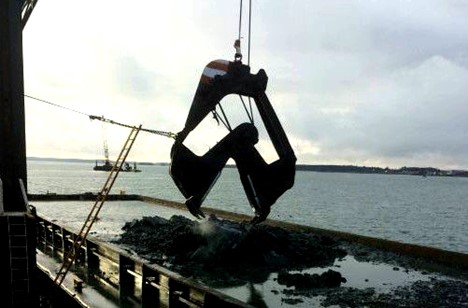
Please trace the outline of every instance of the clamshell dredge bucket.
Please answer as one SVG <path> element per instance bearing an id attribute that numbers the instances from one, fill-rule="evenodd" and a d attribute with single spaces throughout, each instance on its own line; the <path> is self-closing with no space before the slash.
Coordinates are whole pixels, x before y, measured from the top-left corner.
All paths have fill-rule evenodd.
<path id="1" fill-rule="evenodd" d="M 294 182 L 296 157 L 287 137 L 271 104 L 265 92 L 268 80 L 266 73 L 262 68 L 256 75 L 250 73 L 250 67 L 238 61 L 232 62 L 224 60 L 217 60 L 209 63 L 205 68 L 196 91 L 184 128 L 177 136 L 171 151 L 171 158 L 170 175 L 179 189 L 186 199 L 185 204 L 193 215 L 198 218 L 205 217 L 200 208 L 205 198 L 216 181 L 230 157 L 235 161 L 240 175 L 240 179 L 255 215 L 252 222 L 257 223 L 264 221 L 270 212 L 270 208 L 282 194 L 293 186 Z M 270 164 L 266 163 L 255 147 L 258 140 L 258 129 L 251 123 L 243 123 L 233 129 L 211 149 L 201 156 L 195 154 L 183 144 L 185 139 L 216 106 L 228 94 L 236 94 L 253 98 L 272 143 L 278 155 L 279 159 Z"/>

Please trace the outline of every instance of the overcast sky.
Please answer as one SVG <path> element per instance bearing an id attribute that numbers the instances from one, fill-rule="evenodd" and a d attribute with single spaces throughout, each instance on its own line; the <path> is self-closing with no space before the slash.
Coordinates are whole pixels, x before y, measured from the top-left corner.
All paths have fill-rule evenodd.
<path id="1" fill-rule="evenodd" d="M 267 93 L 287 133 L 300 163 L 317 164 L 348 164 L 386 167 L 431 166 L 447 169 L 468 169 L 468 0 L 372 1 L 252 0 L 251 68 L 255 74 L 262 67 L 269 76 Z M 131 1 L 109 0 L 40 0 L 23 32 L 25 93 L 87 114 L 102 115 L 113 120 L 159 130 L 177 132 L 182 129 L 204 66 L 213 59 L 234 60 L 233 44 L 238 34 L 239 0 L 181 0 L 163 1 L 135 0 Z M 108 141 L 111 159 L 117 156 L 128 134 L 128 129 L 102 125 L 82 115 L 25 98 L 27 156 L 97 159 L 103 156 L 103 139 Z M 128 160 L 159 162 L 168 161 L 172 139 L 141 132 Z M 203 154 L 228 132 L 208 117 L 186 142 L 197 154 Z M 257 147 L 269 162 L 276 157 L 267 135 L 261 130 L 261 141 Z M 244 109 L 238 100 L 229 97 L 223 103 L 230 115 L 244 121 L 238 113 Z M 244 63 L 247 55 L 247 11 L 244 10 L 243 38 Z"/>

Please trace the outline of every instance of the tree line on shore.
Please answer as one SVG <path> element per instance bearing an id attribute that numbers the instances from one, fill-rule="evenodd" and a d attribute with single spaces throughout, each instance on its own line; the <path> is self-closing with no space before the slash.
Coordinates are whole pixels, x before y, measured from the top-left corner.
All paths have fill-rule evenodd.
<path id="1" fill-rule="evenodd" d="M 468 177 L 468 171 L 462 170 L 442 170 L 437 168 L 431 167 L 405 167 L 394 169 L 388 167 L 384 168 L 378 167 L 372 167 L 348 165 L 315 165 L 299 164 L 296 166 L 296 170 L 304 171 L 327 172 L 352 173 L 371 174 L 397 174 L 408 175 L 431 176 L 459 176 Z"/>
<path id="2" fill-rule="evenodd" d="M 329 172 L 344 173 L 378 174 L 397 174 L 408 175 L 431 176 L 453 176 L 468 177 L 468 171 L 464 170 L 444 170 L 432 167 L 403 167 L 396 169 L 389 168 L 373 167 L 349 165 L 324 165 L 302 164 L 296 164 L 296 170 L 301 171 Z M 89 162 L 93 160 L 85 159 L 72 159 L 48 158 L 28 157 L 28 160 L 45 161 L 56 161 L 79 162 Z M 151 165 L 168 166 L 171 164 L 167 162 L 139 162 L 138 165 Z M 232 168 L 236 168 L 236 164 L 229 164 L 225 167 Z"/>

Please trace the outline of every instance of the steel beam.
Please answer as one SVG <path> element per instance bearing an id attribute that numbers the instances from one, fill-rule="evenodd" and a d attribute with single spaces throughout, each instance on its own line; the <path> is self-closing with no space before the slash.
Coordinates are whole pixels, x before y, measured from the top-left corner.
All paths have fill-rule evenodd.
<path id="1" fill-rule="evenodd" d="M 23 66 L 21 11 L 24 1 L 22 0 L 1 0 L 0 3 L 0 177 L 3 183 L 3 201 L 5 212 L 10 212 L 25 211 L 25 206 L 19 182 L 20 178 L 27 184 L 26 159 L 25 130 L 24 103 Z"/>

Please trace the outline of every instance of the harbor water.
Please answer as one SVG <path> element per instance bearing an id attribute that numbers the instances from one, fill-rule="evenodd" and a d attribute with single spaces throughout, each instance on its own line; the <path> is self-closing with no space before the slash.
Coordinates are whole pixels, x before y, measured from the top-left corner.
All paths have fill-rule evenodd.
<path id="1" fill-rule="evenodd" d="M 369 174 L 333 173 L 322 173 L 306 171 L 297 171 L 294 188 L 285 193 L 272 208 L 269 218 L 321 228 L 342 231 L 408 243 L 434 247 L 468 254 L 468 178 Z M 93 170 L 94 162 L 81 162 L 28 160 L 28 192 L 32 194 L 59 193 L 58 194 L 91 192 L 96 193 L 100 191 L 109 173 Z M 124 172 L 120 173 L 113 188 L 112 193 L 136 194 L 182 202 L 184 198 L 178 190 L 169 175 L 169 167 L 164 165 L 139 165 L 140 173 Z M 225 168 L 220 178 L 205 201 L 203 207 L 210 207 L 243 214 L 252 214 L 235 168 Z M 150 205 L 146 205 L 141 202 L 128 202 L 117 207 L 104 207 L 101 217 L 117 223 L 106 226 L 110 235 L 118 235 L 123 221 L 146 216 L 161 215 Z M 87 210 L 79 207 L 76 203 L 70 203 L 68 209 L 55 203 L 48 203 L 48 205 L 38 207 L 38 213 L 59 221 L 64 220 L 81 226 L 87 214 Z"/>

